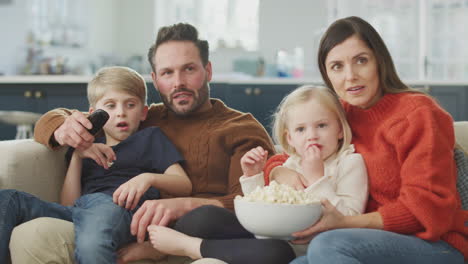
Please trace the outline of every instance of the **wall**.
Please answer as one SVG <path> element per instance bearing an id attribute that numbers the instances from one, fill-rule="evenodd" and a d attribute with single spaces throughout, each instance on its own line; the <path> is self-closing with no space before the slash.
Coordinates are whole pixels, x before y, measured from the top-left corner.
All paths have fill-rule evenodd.
<path id="1" fill-rule="evenodd" d="M 268 62 L 273 63 L 275 60 L 275 56 L 278 49 L 282 48 L 291 51 L 297 46 L 301 46 L 304 50 L 305 72 L 305 76 L 319 77 L 319 73 L 316 65 L 316 55 L 315 53 L 318 48 L 318 42 L 323 29 L 327 27 L 327 4 L 325 0 L 296 0 L 292 1 L 276 0 L 260 0 L 260 8 L 259 49 L 263 54 Z"/>
<path id="2" fill-rule="evenodd" d="M 89 5 L 90 17 L 88 27 L 89 40 L 87 52 L 89 59 L 94 61 L 99 68 L 104 62 L 101 56 L 111 56 L 120 63 L 126 64 L 129 57 L 133 55 L 141 55 L 143 60 L 143 65 L 146 65 L 146 53 L 155 36 L 153 23 L 154 19 L 153 14 L 153 0 L 139 0 L 138 5 L 133 1 L 121 0 L 101 0 L 97 1 L 87 0 Z M 135 68 L 139 65 L 132 65 Z M 143 69 L 136 69 L 140 71 Z"/>
<path id="3" fill-rule="evenodd" d="M 116 49 L 119 54 L 125 54 L 127 57 L 137 55 L 141 56 L 142 61 L 140 67 L 144 67 L 141 69 L 135 69 L 140 71 L 149 73 L 150 68 L 146 58 L 146 55 L 149 48 L 155 40 L 157 32 L 154 28 L 155 14 L 155 2 L 152 0 L 139 0 L 137 5 L 134 1 L 120 0 L 116 6 L 118 19 L 116 23 L 118 30 L 116 33 Z M 137 67 L 136 65 L 132 67 Z"/>

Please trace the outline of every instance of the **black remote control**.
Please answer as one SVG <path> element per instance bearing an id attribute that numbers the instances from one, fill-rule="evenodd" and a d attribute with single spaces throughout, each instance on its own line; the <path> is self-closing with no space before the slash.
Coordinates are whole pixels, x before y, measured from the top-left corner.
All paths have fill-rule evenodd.
<path id="1" fill-rule="evenodd" d="M 109 114 L 105 111 L 101 109 L 98 109 L 95 111 L 90 115 L 88 117 L 93 126 L 91 129 L 88 129 L 89 133 L 93 135 L 100 131 L 105 124 L 109 118 Z"/>

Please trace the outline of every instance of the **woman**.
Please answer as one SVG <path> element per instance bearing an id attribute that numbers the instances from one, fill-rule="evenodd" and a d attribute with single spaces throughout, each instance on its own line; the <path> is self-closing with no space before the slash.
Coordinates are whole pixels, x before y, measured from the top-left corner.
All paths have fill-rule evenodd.
<path id="1" fill-rule="evenodd" d="M 343 103 L 353 134 L 353 142 L 357 151 L 364 157 L 369 177 L 369 201 L 364 215 L 345 216 L 340 213 L 327 201 L 323 202 L 324 214 L 318 223 L 294 235 L 298 238 L 294 243 L 306 243 L 310 241 L 307 255 L 294 260 L 293 264 L 306 263 L 462 263 L 468 256 L 468 227 L 464 225 L 468 218 L 468 212 L 462 210 L 459 196 L 456 189 L 456 168 L 453 156 L 455 142 L 452 117 L 428 96 L 414 91 L 399 79 L 390 55 L 382 39 L 373 27 L 361 18 L 350 17 L 338 20 L 329 27 L 321 40 L 318 55 L 318 62 L 321 74 L 327 86 L 335 91 Z M 280 182 L 296 173 L 282 167 L 276 167 L 283 157 L 277 156 L 269 161 L 271 173 L 270 178 Z"/>

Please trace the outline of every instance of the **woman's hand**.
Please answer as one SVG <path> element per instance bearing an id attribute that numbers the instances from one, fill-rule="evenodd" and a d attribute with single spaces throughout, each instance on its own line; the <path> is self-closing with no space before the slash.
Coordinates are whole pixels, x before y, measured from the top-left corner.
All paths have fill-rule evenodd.
<path id="1" fill-rule="evenodd" d="M 299 173 L 291 169 L 285 167 L 279 166 L 273 169 L 270 174 L 270 180 L 273 181 L 273 180 L 281 184 L 285 184 L 290 186 L 297 190 L 303 190 L 306 188 L 305 181 L 304 177 Z"/>
<path id="2" fill-rule="evenodd" d="M 265 150 L 260 146 L 257 147 L 252 149 L 243 155 L 243 156 L 240 161 L 242 170 L 243 171 L 243 175 L 249 177 L 249 176 L 253 176 L 258 174 L 261 173 L 266 163 L 267 157 L 269 152 Z"/>
<path id="3" fill-rule="evenodd" d="M 327 199 L 321 201 L 322 205 L 322 216 L 318 222 L 306 229 L 292 234 L 292 235 L 298 239 L 290 241 L 295 244 L 305 244 L 309 242 L 313 237 L 319 233 L 324 231 L 346 227 L 345 222 L 345 216 L 338 211 Z"/>

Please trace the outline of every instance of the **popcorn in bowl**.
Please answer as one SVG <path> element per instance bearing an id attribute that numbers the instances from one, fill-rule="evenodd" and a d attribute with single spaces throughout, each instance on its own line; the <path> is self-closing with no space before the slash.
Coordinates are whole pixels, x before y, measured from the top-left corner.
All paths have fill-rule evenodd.
<path id="1" fill-rule="evenodd" d="M 272 181 L 270 185 L 262 188 L 258 187 L 252 192 L 243 196 L 237 196 L 234 200 L 235 213 L 242 226 L 258 238 L 271 238 L 289 240 L 294 239 L 292 233 L 303 230 L 308 227 L 316 223 L 320 218 L 322 214 L 322 210 L 320 200 L 311 194 L 304 191 L 298 191 L 289 186 Z"/>
<path id="2" fill-rule="evenodd" d="M 236 196 L 235 200 L 236 199 L 243 199 L 247 201 L 256 202 L 261 202 L 281 204 L 307 204 L 316 203 L 320 201 L 311 194 L 304 191 L 296 190 L 290 186 L 282 184 L 277 183 L 276 181 L 272 181 L 269 186 L 262 187 L 258 187 L 250 193 L 243 196 Z"/>

